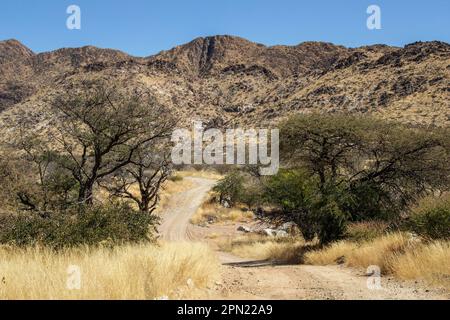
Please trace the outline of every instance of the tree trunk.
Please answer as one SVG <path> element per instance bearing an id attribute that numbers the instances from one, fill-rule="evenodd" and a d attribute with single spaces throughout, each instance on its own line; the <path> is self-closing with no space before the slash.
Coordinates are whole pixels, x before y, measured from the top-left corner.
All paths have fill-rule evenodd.
<path id="1" fill-rule="evenodd" d="M 93 187 L 94 183 L 90 182 L 86 182 L 84 185 L 80 186 L 78 200 L 80 206 L 83 205 L 92 205 L 93 203 Z"/>

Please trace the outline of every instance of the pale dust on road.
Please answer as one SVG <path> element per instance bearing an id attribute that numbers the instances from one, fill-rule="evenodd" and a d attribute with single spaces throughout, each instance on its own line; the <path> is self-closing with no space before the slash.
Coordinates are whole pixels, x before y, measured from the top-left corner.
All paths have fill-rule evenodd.
<path id="1" fill-rule="evenodd" d="M 208 191 L 213 187 L 216 182 L 215 180 L 193 177 L 186 177 L 185 179 L 192 182 L 193 187 L 185 191 L 172 195 L 168 204 L 164 209 L 161 214 L 163 221 L 159 228 L 160 235 L 162 240 L 171 241 L 182 241 L 191 240 L 189 232 L 190 219 L 195 213 L 204 200 Z"/>
<path id="2" fill-rule="evenodd" d="M 250 261 L 222 252 L 218 252 L 218 256 L 222 263 L 222 280 L 216 283 L 215 286 L 206 290 L 203 298 L 212 299 L 350 299 L 376 300 L 383 299 L 449 299 L 448 294 L 440 290 L 427 288 L 423 284 L 398 281 L 390 277 L 382 276 L 380 289 L 369 289 L 367 283 L 369 278 L 360 271 L 340 266 L 278 265 Z M 193 186 L 191 189 L 174 194 L 162 214 L 163 221 L 160 227 L 161 239 L 168 241 L 203 241 L 193 234 L 190 219 L 205 199 L 207 193 L 215 184 L 216 180 L 194 177 L 185 177 L 191 181 Z"/>

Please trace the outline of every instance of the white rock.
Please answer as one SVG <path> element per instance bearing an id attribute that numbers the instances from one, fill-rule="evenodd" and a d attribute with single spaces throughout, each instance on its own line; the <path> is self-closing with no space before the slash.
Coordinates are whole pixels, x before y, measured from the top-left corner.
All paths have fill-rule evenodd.
<path id="1" fill-rule="evenodd" d="M 273 229 L 267 228 L 268 229 L 263 229 L 262 232 L 264 235 L 271 237 L 275 237 L 277 233 L 277 231 Z"/>
<path id="2" fill-rule="evenodd" d="M 292 228 L 296 226 L 295 222 L 290 221 L 292 222 L 287 222 L 280 226 L 279 230 L 289 231 Z"/>
<path id="3" fill-rule="evenodd" d="M 276 233 L 276 237 L 288 237 L 289 235 L 286 231 L 282 230 L 277 230 Z"/>

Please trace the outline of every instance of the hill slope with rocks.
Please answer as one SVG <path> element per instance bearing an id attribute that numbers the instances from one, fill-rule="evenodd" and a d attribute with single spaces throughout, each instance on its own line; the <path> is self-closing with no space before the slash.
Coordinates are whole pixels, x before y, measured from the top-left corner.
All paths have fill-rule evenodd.
<path id="1" fill-rule="evenodd" d="M 351 48 L 320 42 L 307 42 L 294 46 L 266 46 L 233 36 L 212 36 L 195 40 L 149 57 L 134 57 L 120 51 L 93 47 L 71 48 L 36 54 L 16 40 L 0 41 L 0 129 L 6 137 L 14 133 L 16 127 L 26 122 L 33 126 L 43 128 L 51 116 L 46 110 L 48 101 L 60 88 L 69 88 L 84 80 L 101 78 L 125 87 L 148 90 L 154 94 L 160 102 L 170 107 L 185 124 L 195 118 L 216 126 L 239 124 L 256 126 L 271 125 L 293 113 L 327 112 L 354 112 L 421 125 L 448 126 L 450 122 L 450 44 L 436 41 L 412 43 L 402 48 L 379 45 Z"/>

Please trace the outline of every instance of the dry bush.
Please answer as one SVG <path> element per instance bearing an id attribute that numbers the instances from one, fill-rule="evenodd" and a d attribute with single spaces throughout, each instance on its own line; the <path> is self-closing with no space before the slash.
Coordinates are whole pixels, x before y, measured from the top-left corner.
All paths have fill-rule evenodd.
<path id="1" fill-rule="evenodd" d="M 167 179 L 173 182 L 178 182 L 183 180 L 183 177 L 176 174 L 172 175 Z"/>
<path id="2" fill-rule="evenodd" d="M 223 178 L 223 175 L 213 170 L 203 170 L 187 169 L 185 170 L 179 171 L 178 170 L 177 175 L 184 178 L 185 177 L 196 177 L 208 179 L 217 180 Z"/>
<path id="3" fill-rule="evenodd" d="M 193 184 L 192 182 L 186 179 L 181 179 L 183 180 L 175 181 L 171 181 L 169 180 L 165 182 L 161 188 L 158 205 L 156 211 L 156 213 L 160 212 L 167 206 L 170 201 L 171 196 L 177 193 L 185 191 L 191 188 Z"/>
<path id="4" fill-rule="evenodd" d="M 381 221 L 367 221 L 361 222 L 351 223 L 346 227 L 345 238 L 358 242 L 372 240 L 378 237 L 382 236 L 386 234 L 389 226 L 388 223 Z"/>
<path id="5" fill-rule="evenodd" d="M 158 246 L 146 246 L 142 245 L 117 247 L 113 249 L 101 248 L 94 249 L 90 248 L 69 249 L 58 252 L 43 248 L 31 248 L 21 249 L 14 247 L 0 247 L 0 299 L 152 299 L 164 296 L 171 298 L 192 298 L 198 288 L 204 287 L 210 282 L 215 280 L 218 274 L 219 265 L 214 253 L 205 244 L 177 243 Z M 81 285 L 80 290 L 69 290 L 67 286 L 69 266 L 79 266 L 81 273 Z"/>

